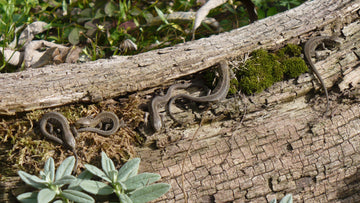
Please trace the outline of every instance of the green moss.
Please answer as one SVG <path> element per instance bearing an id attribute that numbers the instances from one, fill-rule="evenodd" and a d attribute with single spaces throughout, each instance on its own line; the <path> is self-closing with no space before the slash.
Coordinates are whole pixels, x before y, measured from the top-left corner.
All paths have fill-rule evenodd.
<path id="1" fill-rule="evenodd" d="M 299 57 L 301 55 L 302 51 L 302 50 L 301 46 L 296 45 L 292 44 L 287 44 L 286 46 L 278 51 L 277 54 L 280 58 Z"/>
<path id="2" fill-rule="evenodd" d="M 294 57 L 285 60 L 282 62 L 282 66 L 285 71 L 285 76 L 288 78 L 294 78 L 299 76 L 303 73 L 307 72 L 308 70 L 308 68 L 305 62 L 302 58 L 298 57 Z"/>
<path id="3" fill-rule="evenodd" d="M 239 83 L 237 79 L 235 78 L 233 78 L 232 80 L 231 78 L 229 92 L 227 93 L 234 95 L 238 92 L 238 88 L 237 88 L 239 85 Z"/>
<path id="4" fill-rule="evenodd" d="M 283 72 L 280 67 L 281 64 L 277 61 L 277 56 L 273 54 L 269 54 L 266 50 L 259 49 L 261 50 L 256 50 L 251 54 L 252 58 L 246 62 L 245 66 L 241 67 L 237 74 L 236 74 L 238 79 L 240 88 L 244 93 L 249 94 L 260 92 L 269 87 L 276 81 L 283 78 Z"/>
<path id="5" fill-rule="evenodd" d="M 282 81 L 284 77 L 284 73 L 286 69 L 283 69 L 282 66 L 276 65 L 278 66 L 274 66 L 272 71 L 272 75 L 274 79 L 274 82 Z"/>
<path id="6" fill-rule="evenodd" d="M 246 61 L 245 65 L 239 67 L 239 70 L 236 74 L 238 82 L 237 87 L 230 91 L 232 92 L 238 89 L 247 94 L 251 94 L 260 92 L 269 87 L 275 82 L 281 81 L 285 78 L 292 78 L 297 77 L 308 70 L 305 61 L 300 57 L 302 49 L 300 46 L 289 44 L 275 53 L 269 53 L 265 50 L 260 49 L 256 50 L 251 53 L 251 58 Z"/>
<path id="7" fill-rule="evenodd" d="M 278 51 L 277 54 L 279 56 L 279 60 L 281 64 L 281 68 L 284 70 L 285 76 L 288 79 L 297 77 L 303 73 L 305 73 L 308 69 L 304 60 L 300 57 L 302 50 L 301 46 L 299 46 L 292 44 L 288 44 L 283 48 Z"/>

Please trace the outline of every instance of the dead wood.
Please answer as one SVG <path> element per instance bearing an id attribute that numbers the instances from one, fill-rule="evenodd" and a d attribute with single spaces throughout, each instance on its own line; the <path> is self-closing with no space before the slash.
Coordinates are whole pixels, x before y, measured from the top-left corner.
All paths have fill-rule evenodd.
<path id="1" fill-rule="evenodd" d="M 274 198 L 281 199 L 285 194 L 292 193 L 295 202 L 357 202 L 360 198 L 359 172 L 360 162 L 360 122 L 358 98 L 359 77 L 357 73 L 359 65 L 359 16 L 347 13 L 348 17 L 341 29 L 344 40 L 340 50 L 334 52 L 325 60 L 315 63 L 326 80 L 326 86 L 331 89 L 331 117 L 323 117 L 322 113 L 325 108 L 325 100 L 323 95 L 309 94 L 309 89 L 321 87 L 311 74 L 305 74 L 296 79 L 278 83 L 261 94 L 245 98 L 231 98 L 212 107 L 211 112 L 203 117 L 210 120 L 208 125 L 202 126 L 193 141 L 193 136 L 198 126 L 171 128 L 165 132 L 148 137 L 150 147 L 137 149 L 143 161 L 141 170 L 160 173 L 163 179 L 172 185 L 172 189 L 159 202 L 192 202 L 268 202 Z M 332 26 L 317 27 L 323 31 Z M 222 116 L 222 122 L 215 121 Z M 355 8 L 359 10 L 359 1 Z M 244 106 L 248 112 L 244 115 Z M 172 125 L 171 120 L 166 125 Z"/>
<path id="2" fill-rule="evenodd" d="M 281 199 L 285 194 L 292 193 L 295 202 L 357 202 L 360 198 L 360 169 L 360 131 L 359 78 L 358 69 L 360 65 L 359 56 L 359 17 L 355 18 L 341 29 L 344 41 L 340 49 L 316 64 L 331 92 L 331 116 L 323 117 L 326 101 L 318 91 L 309 94 L 309 89 L 320 88 L 316 79 L 310 74 L 305 74 L 296 79 L 278 83 L 260 94 L 248 97 L 230 98 L 212 107 L 210 113 L 203 115 L 209 124 L 202 126 L 193 141 L 193 136 L 198 126 L 171 128 L 165 132 L 148 137 L 150 147 L 137 149 L 142 160 L 142 170 L 160 173 L 163 179 L 172 185 L 172 190 L 158 202 L 184 202 L 186 197 L 189 202 L 268 202 L 274 198 Z M 172 122 L 168 120 L 166 125 L 170 126 Z M 216 122 L 220 118 L 223 122 Z M 235 59 L 232 63 L 237 64 Z"/>
<path id="3" fill-rule="evenodd" d="M 0 114 L 12 114 L 18 112 L 63 105 L 75 102 L 89 101 L 93 102 L 160 85 L 167 81 L 205 69 L 222 59 L 235 57 L 259 48 L 274 49 L 290 42 L 297 43 L 311 31 L 317 28 L 321 28 L 337 20 L 345 19 L 345 21 L 355 14 L 358 5 L 358 1 L 332 1 L 321 0 L 313 2 L 309 2 L 299 7 L 284 13 L 262 20 L 250 25 L 229 32 L 163 49 L 151 51 L 133 56 L 123 56 L 112 59 L 100 60 L 82 64 L 65 64 L 37 69 L 32 69 L 21 72 L 0 75 Z"/>

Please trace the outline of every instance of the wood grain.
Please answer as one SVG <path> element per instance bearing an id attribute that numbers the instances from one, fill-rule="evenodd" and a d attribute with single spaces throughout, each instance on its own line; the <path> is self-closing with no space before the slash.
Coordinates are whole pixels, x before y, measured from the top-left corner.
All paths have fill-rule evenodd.
<path id="1" fill-rule="evenodd" d="M 223 59 L 235 57 L 259 48 L 274 49 L 290 42 L 297 43 L 302 36 L 315 29 L 329 24 L 339 19 L 343 19 L 347 16 L 355 15 L 359 5 L 359 1 L 352 1 L 320 0 L 308 2 L 294 9 L 256 22 L 250 25 L 225 33 L 194 41 L 188 42 L 171 47 L 147 52 L 132 56 L 121 56 L 114 59 L 107 59 L 81 64 L 65 64 L 53 66 L 48 66 L 38 69 L 31 69 L 21 72 L 4 74 L 0 74 L 0 114 L 10 115 L 19 112 L 64 105 L 75 102 L 94 102 L 157 86 L 173 79 L 205 69 Z"/>

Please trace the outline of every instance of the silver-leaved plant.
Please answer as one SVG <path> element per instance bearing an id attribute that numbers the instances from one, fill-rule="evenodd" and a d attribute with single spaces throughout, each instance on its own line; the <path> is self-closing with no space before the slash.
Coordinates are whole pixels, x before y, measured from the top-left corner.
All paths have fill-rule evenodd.
<path id="1" fill-rule="evenodd" d="M 80 186 L 83 190 L 96 195 L 108 195 L 115 193 L 119 199 L 120 202 L 125 203 L 144 203 L 155 199 L 163 195 L 170 189 L 170 185 L 165 183 L 159 183 L 151 184 L 161 179 L 160 175 L 152 173 L 145 173 L 137 174 L 138 172 L 140 162 L 140 158 L 134 158 L 126 163 L 118 170 L 116 170 L 113 161 L 108 158 L 106 154 L 102 151 L 101 156 L 101 160 L 102 170 L 90 164 L 85 164 L 85 168 L 91 173 L 103 179 L 106 183 L 98 181 L 85 179 L 81 181 Z"/>
<path id="2" fill-rule="evenodd" d="M 288 194 L 284 196 L 279 203 L 293 203 L 293 201 L 292 194 Z M 270 203 L 277 203 L 276 197 L 275 199 L 271 200 Z"/>
<path id="3" fill-rule="evenodd" d="M 40 171 L 40 178 L 36 176 L 27 173 L 23 171 L 18 171 L 20 178 L 27 184 L 40 190 L 39 191 L 29 192 L 18 195 L 17 198 L 20 202 L 33 203 L 40 202 L 44 202 L 46 203 L 55 200 L 54 203 L 63 202 L 95 202 L 93 198 L 87 194 L 80 191 L 78 186 L 79 182 L 76 177 L 72 176 L 71 173 L 74 167 L 75 162 L 75 158 L 72 156 L 67 158 L 60 164 L 59 168 L 55 171 L 55 166 L 53 158 L 50 157 L 46 162 L 44 167 L 44 171 Z M 85 176 L 89 177 L 88 172 L 84 170 L 84 173 L 79 175 L 79 177 Z M 67 189 L 61 189 L 65 185 L 69 185 Z"/>

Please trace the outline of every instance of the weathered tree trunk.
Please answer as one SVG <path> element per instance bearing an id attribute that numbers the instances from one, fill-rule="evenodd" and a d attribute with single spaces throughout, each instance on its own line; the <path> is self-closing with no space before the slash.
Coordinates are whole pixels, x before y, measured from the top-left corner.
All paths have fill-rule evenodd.
<path id="1" fill-rule="evenodd" d="M 293 194 L 295 202 L 358 202 L 360 198 L 360 173 L 359 169 L 360 163 L 359 131 L 360 121 L 359 117 L 360 109 L 360 104 L 348 105 L 338 104 L 335 117 L 329 118 L 320 118 L 321 113 L 313 111 L 302 98 L 288 104 L 279 105 L 270 110 L 263 110 L 247 114 L 243 124 L 239 124 L 239 120 L 232 119 L 202 127 L 191 144 L 194 128 L 188 129 L 182 133 L 182 139 L 163 148 L 156 150 L 143 148 L 139 150 L 139 154 L 142 159 L 142 170 L 161 173 L 162 180 L 172 184 L 172 190 L 161 199 L 167 202 L 179 202 L 184 201 L 184 190 L 190 202 L 226 202 L 230 201 L 241 202 L 265 202 L 275 198 L 279 199 L 288 193 Z M 183 166 L 184 179 L 182 181 L 181 170 Z M 190 145 L 190 154 L 185 156 Z M 168 135 L 173 136 L 174 132 L 170 131 Z M 293 105 L 299 106 L 294 110 Z"/>
<path id="2" fill-rule="evenodd" d="M 326 84 L 331 90 L 331 105 L 332 117 L 322 117 L 326 101 L 322 97 L 322 105 L 315 104 L 314 98 L 323 96 L 309 94 L 309 88 L 318 87 L 317 80 L 306 73 L 297 79 L 278 83 L 264 92 L 251 97 L 239 99 L 232 98 L 219 104 L 212 108 L 213 116 L 225 116 L 224 121 L 202 126 L 196 134 L 197 126 L 188 128 L 175 128 L 149 138 L 155 141 L 159 149 L 147 148 L 137 149 L 142 160 L 142 170 L 160 173 L 163 181 L 170 183 L 173 188 L 159 201 L 168 202 L 182 202 L 186 199 L 190 202 L 266 202 L 274 198 L 281 199 L 285 194 L 292 193 L 295 202 L 360 202 L 360 115 L 360 106 L 357 102 L 359 74 L 358 69 L 360 64 L 359 57 L 360 29 L 358 12 L 360 1 L 353 1 L 337 8 L 340 2 L 335 1 L 317 11 L 317 6 L 328 3 L 323 1 L 312 1 L 288 12 L 272 17 L 267 23 L 272 21 L 275 29 L 269 35 L 273 37 L 270 44 L 276 47 L 284 36 L 295 36 L 302 33 L 300 29 L 308 31 L 308 26 L 303 26 L 289 30 L 276 40 L 275 30 L 283 28 L 276 23 L 289 16 L 289 24 L 317 24 L 318 29 L 326 33 L 333 25 L 327 23 L 336 19 L 342 19 L 343 23 L 339 23 L 344 40 L 341 49 L 316 65 L 325 79 Z M 290 18 L 293 13 L 303 13 L 303 18 Z M 239 111 L 244 113 L 243 106 L 247 106 L 247 114 L 239 116 Z M 297 42 L 303 37 L 299 36 L 291 42 Z M 261 27 L 263 20 L 255 24 Z"/>
<path id="3" fill-rule="evenodd" d="M 49 66 L 39 69 L 32 69 L 21 72 L 0 75 L 0 114 L 12 114 L 16 112 L 27 111 L 35 109 L 57 106 L 80 101 L 98 101 L 102 99 L 109 98 L 151 87 L 157 86 L 175 78 L 193 73 L 206 68 L 222 59 L 235 57 L 259 48 L 274 49 L 288 42 L 297 43 L 305 35 L 317 28 L 322 27 L 334 21 L 348 18 L 356 8 L 358 2 L 349 0 L 339 1 L 321 0 L 307 3 L 300 7 L 279 15 L 259 21 L 251 25 L 225 33 L 163 49 L 151 51 L 133 56 L 124 56 L 111 60 L 100 60 L 83 64 L 66 64 L 55 66 Z M 349 3 L 355 7 L 348 7 Z"/>
<path id="4" fill-rule="evenodd" d="M 323 95 L 309 93 L 314 87 L 319 88 L 317 80 L 310 74 L 305 74 L 296 79 L 278 83 L 264 92 L 250 97 L 242 98 L 231 98 L 213 106 L 208 116 L 213 122 L 202 126 L 196 134 L 197 126 L 175 128 L 148 137 L 148 143 L 156 142 L 156 146 L 137 148 L 138 154 L 142 158 L 141 171 L 160 173 L 163 182 L 168 182 L 173 188 L 158 201 L 168 202 L 184 202 L 186 198 L 190 202 L 265 202 L 275 198 L 279 199 L 287 193 L 292 193 L 296 202 L 355 202 L 360 200 L 360 137 L 360 106 L 355 98 L 358 94 L 358 81 L 360 25 L 359 16 L 360 0 L 315 0 L 304 4 L 292 10 L 276 15 L 239 29 L 208 38 L 142 54 L 110 60 L 101 60 L 87 64 L 51 66 L 44 68 L 17 73 L 0 75 L 1 114 L 10 114 L 14 112 L 61 105 L 71 102 L 107 98 L 159 85 L 172 79 L 204 69 L 224 58 L 232 59 L 259 48 L 276 49 L 287 43 L 298 43 L 306 41 L 310 35 L 331 34 L 331 29 L 337 25 L 342 33 L 343 43 L 339 51 L 333 51 L 327 59 L 316 64 L 330 91 L 332 117 L 321 117 L 325 108 Z M 4 194 L 1 200 L 7 201 L 15 183 L 1 184 L 0 193 Z M 221 122 L 215 120 L 219 117 L 223 118 Z M 42 95 L 32 95 L 37 92 Z"/>

